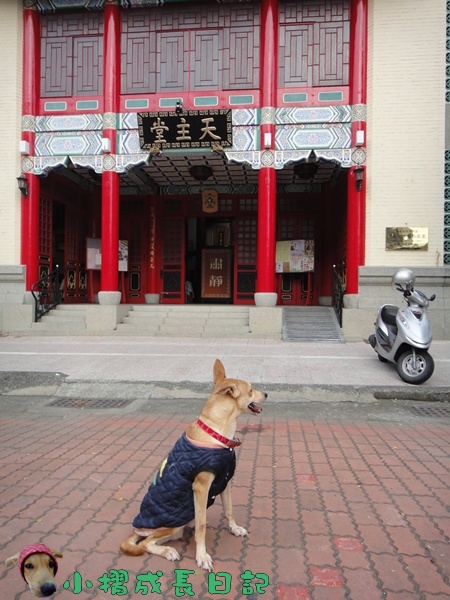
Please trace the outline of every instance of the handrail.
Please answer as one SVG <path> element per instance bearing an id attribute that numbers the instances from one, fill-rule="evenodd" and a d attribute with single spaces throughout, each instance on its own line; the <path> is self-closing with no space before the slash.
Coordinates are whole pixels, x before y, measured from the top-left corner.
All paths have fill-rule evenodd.
<path id="1" fill-rule="evenodd" d="M 346 266 L 345 261 L 337 265 L 333 265 L 333 306 L 340 326 L 342 329 L 342 321 L 343 301 L 346 290 Z"/>
<path id="2" fill-rule="evenodd" d="M 44 315 L 61 303 L 63 296 L 60 286 L 61 276 L 62 274 L 57 265 L 55 270 L 41 278 L 31 286 L 31 292 L 33 296 L 35 304 L 35 308 L 34 321 L 37 322 Z"/>

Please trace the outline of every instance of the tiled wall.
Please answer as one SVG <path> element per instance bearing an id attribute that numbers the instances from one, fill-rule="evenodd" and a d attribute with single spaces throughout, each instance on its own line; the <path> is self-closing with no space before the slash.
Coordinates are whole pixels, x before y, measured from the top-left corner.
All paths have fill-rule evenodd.
<path id="1" fill-rule="evenodd" d="M 450 1 L 446 2 L 446 13 L 447 17 L 446 22 L 446 90 L 445 94 L 446 110 L 446 139 L 445 162 L 445 180 L 444 197 L 444 231 L 443 254 L 443 259 L 444 265 L 450 265 L 450 147 L 449 149 L 450 141 Z"/>

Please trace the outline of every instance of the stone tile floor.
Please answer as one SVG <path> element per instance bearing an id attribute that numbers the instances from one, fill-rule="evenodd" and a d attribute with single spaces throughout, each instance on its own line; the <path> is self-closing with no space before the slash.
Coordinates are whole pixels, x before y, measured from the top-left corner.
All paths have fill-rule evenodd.
<path id="1" fill-rule="evenodd" d="M 131 412 L 125 407 L 114 412 L 81 408 L 48 407 L 45 400 L 40 411 L 0 411 L 0 545 L 3 561 L 27 544 L 41 542 L 64 552 L 56 578 L 56 598 L 68 599 L 161 597 L 171 599 L 182 597 L 243 599 L 264 597 L 282 600 L 442 600 L 450 598 L 450 514 L 448 510 L 450 495 L 450 420 L 422 419 L 404 423 L 340 419 L 278 417 L 241 417 L 237 432 L 243 443 L 237 450 L 238 465 L 234 481 L 235 520 L 250 531 L 248 538 L 236 538 L 227 531 L 219 500 L 208 511 L 207 546 L 215 562 L 212 575 L 197 569 L 192 531 L 174 545 L 182 557 L 177 563 L 156 556 L 130 557 L 120 555 L 119 543 L 131 530 L 131 524 L 151 478 L 179 435 L 195 415 Z M 17 568 L 0 571 L 0 598 L 7 600 L 25 600 L 33 597 L 21 578 Z"/>

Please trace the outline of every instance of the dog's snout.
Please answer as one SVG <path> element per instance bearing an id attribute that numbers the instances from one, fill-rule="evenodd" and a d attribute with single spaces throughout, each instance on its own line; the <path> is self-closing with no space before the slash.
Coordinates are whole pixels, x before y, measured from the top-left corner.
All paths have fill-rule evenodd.
<path id="1" fill-rule="evenodd" d="M 54 583 L 47 582 L 42 585 L 40 589 L 43 598 L 44 597 L 48 597 L 54 594 L 56 590 L 56 587 Z"/>

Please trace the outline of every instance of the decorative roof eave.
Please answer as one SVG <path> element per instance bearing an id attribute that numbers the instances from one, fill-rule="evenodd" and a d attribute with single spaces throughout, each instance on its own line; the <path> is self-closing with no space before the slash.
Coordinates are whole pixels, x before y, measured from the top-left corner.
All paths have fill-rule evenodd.
<path id="1" fill-rule="evenodd" d="M 61 10 L 83 9 L 93 11 L 102 11 L 109 0 L 24 0 L 24 8 L 33 8 L 43 14 L 54 13 Z M 130 9 L 139 8 L 160 7 L 166 4 L 177 4 L 182 3 L 186 4 L 200 1 L 209 2 L 212 0 L 112 0 L 112 2 L 117 4 L 123 8 Z M 224 4 L 229 4 L 239 2 L 243 3 L 253 1 L 251 0 L 216 0 L 217 3 Z"/>
<path id="2" fill-rule="evenodd" d="M 249 165 L 253 170 L 258 170 L 264 167 L 272 167 L 277 170 L 282 169 L 291 163 L 295 163 L 308 158 L 313 149 L 302 149 L 304 150 L 274 150 L 241 152 L 237 151 L 224 151 L 228 161 L 238 163 Z M 342 165 L 345 168 L 352 166 L 352 161 L 359 163 L 352 154 L 352 148 L 332 148 L 328 149 L 314 149 L 314 153 L 318 159 L 322 158 L 326 161 L 332 161 Z"/>

